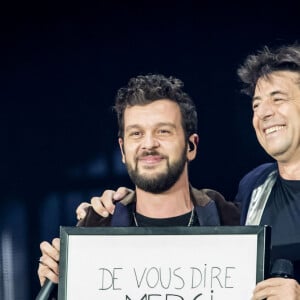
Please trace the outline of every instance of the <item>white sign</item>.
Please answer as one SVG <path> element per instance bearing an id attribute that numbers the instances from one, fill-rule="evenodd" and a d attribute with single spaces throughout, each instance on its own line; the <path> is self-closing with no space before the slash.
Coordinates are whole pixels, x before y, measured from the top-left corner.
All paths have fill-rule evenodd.
<path id="1" fill-rule="evenodd" d="M 180 227 L 156 228 L 91 228 L 61 227 L 61 253 L 59 295 L 59 300 L 156 300 L 160 299 L 169 300 L 238 300 L 251 299 L 252 292 L 257 282 L 263 279 L 265 270 L 265 265 L 264 261 L 266 248 L 265 227 L 254 226 L 248 227 L 202 227 L 184 228 Z"/>

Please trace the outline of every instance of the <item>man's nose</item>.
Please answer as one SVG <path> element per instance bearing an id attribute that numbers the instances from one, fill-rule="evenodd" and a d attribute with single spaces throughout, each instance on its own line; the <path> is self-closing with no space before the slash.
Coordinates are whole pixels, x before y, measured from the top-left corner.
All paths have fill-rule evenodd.
<path id="1" fill-rule="evenodd" d="M 143 139 L 142 142 L 142 148 L 145 149 L 151 149 L 155 148 L 159 146 L 159 142 L 157 138 L 152 134 L 145 134 Z"/>
<path id="2" fill-rule="evenodd" d="M 264 120 L 269 118 L 274 115 L 274 108 L 271 102 L 269 101 L 264 101 L 260 103 L 260 104 L 257 108 L 255 112 L 255 113 L 259 119 Z"/>

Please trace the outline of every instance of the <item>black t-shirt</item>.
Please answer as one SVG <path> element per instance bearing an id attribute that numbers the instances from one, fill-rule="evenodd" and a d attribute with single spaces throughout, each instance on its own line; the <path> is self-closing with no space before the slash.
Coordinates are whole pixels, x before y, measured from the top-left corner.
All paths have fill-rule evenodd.
<path id="1" fill-rule="evenodd" d="M 271 256 L 272 261 L 278 258 L 284 258 L 293 261 L 294 265 L 294 270 L 296 278 L 300 283 L 300 181 L 294 180 L 286 180 L 278 176 L 265 207 L 260 224 L 263 225 L 269 225 L 272 227 L 271 242 L 272 247 Z"/>
<path id="2" fill-rule="evenodd" d="M 188 226 L 189 222 L 191 226 L 199 226 L 198 218 L 197 217 L 196 212 L 194 209 L 193 212 L 190 212 L 186 214 L 174 217 L 168 218 L 150 218 L 145 216 L 138 213 L 135 213 L 135 217 L 138 225 L 139 227 L 143 227 L 170 226 Z M 135 224 L 132 225 L 135 226 Z"/>

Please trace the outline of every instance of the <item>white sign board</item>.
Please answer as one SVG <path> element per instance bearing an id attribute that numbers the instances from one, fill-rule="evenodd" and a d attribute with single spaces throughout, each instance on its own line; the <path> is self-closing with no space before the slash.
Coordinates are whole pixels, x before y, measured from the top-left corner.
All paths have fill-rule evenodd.
<path id="1" fill-rule="evenodd" d="M 91 228 L 61 227 L 61 254 L 60 267 L 59 300 L 156 300 L 160 299 L 169 300 L 234 300 L 251 299 L 252 292 L 257 282 L 263 279 L 266 267 L 265 258 L 268 248 L 267 228 L 258 226 L 235 226 L 233 227 L 204 227 L 124 228 Z"/>

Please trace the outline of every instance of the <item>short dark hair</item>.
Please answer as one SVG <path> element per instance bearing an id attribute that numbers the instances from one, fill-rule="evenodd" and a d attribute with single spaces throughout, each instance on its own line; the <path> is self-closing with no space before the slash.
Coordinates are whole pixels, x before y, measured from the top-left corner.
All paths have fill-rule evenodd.
<path id="1" fill-rule="evenodd" d="M 259 78 L 264 77 L 268 77 L 272 72 L 279 71 L 291 71 L 300 73 L 300 44 L 296 43 L 289 45 L 285 45 L 272 49 L 266 46 L 255 54 L 249 55 L 246 59 L 244 63 L 237 71 L 237 73 L 244 85 L 242 89 L 242 92 L 252 97 L 254 93 L 256 84 Z"/>
<path id="2" fill-rule="evenodd" d="M 184 84 L 180 79 L 173 77 L 168 77 L 158 74 L 150 74 L 148 75 L 140 75 L 130 79 L 126 87 L 123 87 L 118 90 L 114 108 L 117 114 L 119 129 L 119 137 L 123 138 L 124 134 L 124 112 L 127 107 L 131 107 L 137 105 L 145 105 L 161 99 L 168 99 L 178 104 L 181 112 L 182 120 L 182 125 L 186 139 L 192 134 L 197 132 L 197 122 L 198 124 L 196 108 L 194 103 L 190 96 L 182 90 Z"/>

